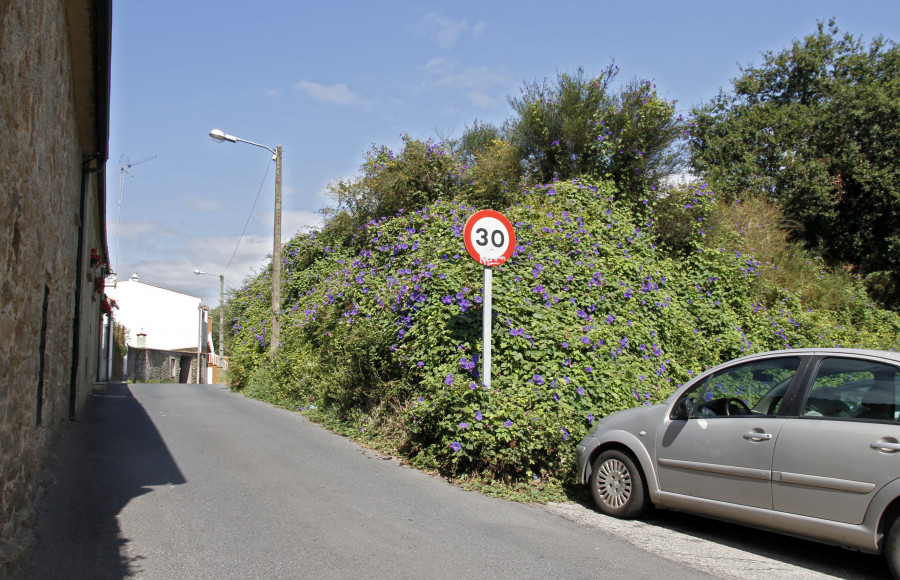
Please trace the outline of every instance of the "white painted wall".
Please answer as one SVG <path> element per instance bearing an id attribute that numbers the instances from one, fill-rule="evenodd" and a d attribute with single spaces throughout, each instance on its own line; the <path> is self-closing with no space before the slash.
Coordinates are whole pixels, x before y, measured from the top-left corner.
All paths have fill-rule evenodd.
<path id="1" fill-rule="evenodd" d="M 146 334 L 146 348 L 160 350 L 170 350 L 191 348 L 196 349 L 199 341 L 200 321 L 198 308 L 201 303 L 201 298 L 169 290 L 131 279 L 117 282 L 114 287 L 111 282 L 105 287 L 106 294 L 118 304 L 119 308 L 113 311 L 114 319 L 129 330 L 128 345 L 137 347 L 137 335 L 142 332 Z"/>

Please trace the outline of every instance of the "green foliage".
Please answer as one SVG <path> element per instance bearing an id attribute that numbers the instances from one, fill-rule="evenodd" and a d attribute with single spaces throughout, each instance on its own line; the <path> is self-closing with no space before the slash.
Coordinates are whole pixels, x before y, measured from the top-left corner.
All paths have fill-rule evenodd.
<path id="1" fill-rule="evenodd" d="M 486 480 L 504 483 L 509 489 L 532 490 L 573 480 L 575 446 L 594 420 L 622 408 L 659 402 L 695 372 L 739 354 L 784 347 L 835 346 L 897 347 L 898 316 L 872 307 L 858 281 L 837 287 L 829 309 L 813 308 L 807 298 L 823 267 L 813 259 L 793 264 L 790 285 L 776 275 L 781 265 L 755 256 L 756 243 L 735 222 L 704 186 L 695 185 L 637 205 L 624 201 L 613 183 L 571 180 L 532 187 L 517 204 L 503 210 L 516 227 L 517 245 L 512 260 L 494 270 L 492 329 L 493 370 L 491 389 L 480 380 L 482 268 L 468 257 L 461 237 L 464 223 L 477 208 L 455 201 L 441 200 L 369 222 L 350 238 L 331 231 L 298 235 L 285 248 L 282 342 L 274 361 L 268 363 L 268 272 L 249 282 L 231 301 L 236 336 L 232 366 L 242 386 L 259 397 L 304 412 L 336 430 L 408 457 L 414 464 L 483 485 Z M 676 243 L 666 228 L 680 230 Z M 677 253 L 660 245 L 677 243 Z"/>
<path id="2" fill-rule="evenodd" d="M 681 154 L 678 144 L 684 138 L 685 124 L 681 118 L 675 115 L 674 104 L 661 99 L 652 83 L 635 80 L 627 84 L 616 94 L 609 87 L 619 71 L 617 66 L 610 65 L 594 78 L 588 78 L 580 68 L 575 75 L 558 74 L 555 85 L 547 81 L 528 83 L 522 88 L 522 98 L 509 100 L 516 116 L 511 122 L 508 139 L 516 146 L 533 182 L 545 183 L 555 179 L 564 180 L 579 176 L 588 176 L 598 179 L 612 179 L 619 187 L 619 192 L 635 200 L 642 198 L 645 189 L 658 184 L 662 178 L 675 172 L 681 164 Z"/>
<path id="3" fill-rule="evenodd" d="M 503 139 L 503 133 L 499 128 L 489 123 L 485 124 L 476 120 L 471 127 L 467 127 L 463 134 L 455 144 L 455 151 L 458 158 L 465 163 L 469 163 L 474 162 L 477 157 L 483 154 L 492 147 L 494 143 Z"/>
<path id="4" fill-rule="evenodd" d="M 394 215 L 405 208 L 422 207 L 436 200 L 449 197 L 457 179 L 457 162 L 445 144 L 418 140 L 404 134 L 402 151 L 397 155 L 386 146 L 379 146 L 370 151 L 362 168 L 362 176 L 356 179 L 338 181 L 329 185 L 329 190 L 337 205 L 332 211 L 330 227 L 335 228 L 339 225 L 345 235 L 351 234 L 367 222 Z M 333 216 L 342 212 L 342 216 L 336 220 Z"/>
<path id="5" fill-rule="evenodd" d="M 900 174 L 896 167 L 896 154 L 900 147 L 900 46 L 878 37 L 867 46 L 849 34 L 841 35 L 832 20 L 827 29 L 820 21 L 817 33 L 795 41 L 791 47 L 778 53 L 766 52 L 762 66 L 744 68 L 733 82 L 734 94 L 721 94 L 707 105 L 695 109 L 692 136 L 692 163 L 698 172 L 729 199 L 760 197 L 776 202 L 792 223 L 794 236 L 833 264 L 847 262 L 864 274 L 875 274 L 873 288 L 882 290 L 885 303 L 900 303 L 894 284 L 900 262 Z"/>
<path id="6" fill-rule="evenodd" d="M 120 357 L 124 358 L 128 353 L 128 346 L 127 342 L 130 335 L 130 330 L 123 325 L 113 320 L 113 344 L 118 350 Z"/>
<path id="7" fill-rule="evenodd" d="M 482 146 L 472 157 L 469 163 L 463 166 L 463 177 L 458 198 L 464 203 L 484 209 L 501 210 L 511 204 L 521 193 L 522 167 L 515 148 L 509 143 L 498 138 Z"/>

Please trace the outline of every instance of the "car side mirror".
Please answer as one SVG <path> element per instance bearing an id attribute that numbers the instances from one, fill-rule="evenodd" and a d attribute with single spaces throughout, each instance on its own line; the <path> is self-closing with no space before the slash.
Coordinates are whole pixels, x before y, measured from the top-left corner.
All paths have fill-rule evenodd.
<path id="1" fill-rule="evenodd" d="M 691 415 L 693 411 L 693 400 L 689 397 L 683 397 L 677 401 L 670 415 L 671 420 L 687 420 Z"/>

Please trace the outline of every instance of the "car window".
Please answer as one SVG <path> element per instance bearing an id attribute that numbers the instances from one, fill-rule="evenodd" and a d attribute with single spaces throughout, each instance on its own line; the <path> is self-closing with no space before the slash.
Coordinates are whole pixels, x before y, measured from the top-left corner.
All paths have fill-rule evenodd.
<path id="1" fill-rule="evenodd" d="M 731 416 L 776 415 L 790 383 L 801 363 L 800 357 L 784 357 L 745 363 L 724 369 L 712 375 L 689 390 L 681 397 L 687 399 L 691 418 L 701 418 Z"/>
<path id="2" fill-rule="evenodd" d="M 866 420 L 878 420 L 897 421 L 900 416 L 900 400 L 898 400 L 898 369 L 893 366 L 871 361 L 835 357 L 824 359 L 819 365 L 801 414 L 808 417 L 844 418 Z"/>

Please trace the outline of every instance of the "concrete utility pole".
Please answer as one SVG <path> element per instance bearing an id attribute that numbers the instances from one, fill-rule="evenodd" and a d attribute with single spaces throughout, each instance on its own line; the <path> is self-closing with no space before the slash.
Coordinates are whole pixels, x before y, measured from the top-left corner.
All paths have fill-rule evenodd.
<path id="1" fill-rule="evenodd" d="M 223 331 L 224 325 L 224 274 L 218 275 L 220 282 L 220 286 L 219 323 L 220 321 L 219 330 L 219 341 L 218 356 L 223 359 L 224 355 L 224 335 Z M 196 269 L 194 271 L 194 275 L 205 275 L 216 276 L 216 275 Z"/>
<path id="2" fill-rule="evenodd" d="M 220 303 L 219 310 L 220 308 L 219 346 L 219 352 L 220 362 L 224 355 L 224 341 L 223 337 L 224 317 L 224 274 L 219 274 L 220 282 Z M 221 361 L 219 365 L 223 364 Z"/>
<path id="3" fill-rule="evenodd" d="M 276 185 L 274 227 L 272 286 L 271 326 L 270 348 L 269 353 L 270 357 L 274 358 L 280 339 L 281 271 L 281 224 L 282 202 L 282 145 L 277 145 L 275 150 L 267 146 L 230 135 L 214 128 L 208 135 L 217 142 L 242 142 L 266 149 L 273 154 L 276 164 Z"/>
<path id="4" fill-rule="evenodd" d="M 275 153 L 276 167 L 275 184 L 276 182 L 274 228 L 272 290 L 272 331 L 270 343 L 270 357 L 274 358 L 280 339 L 281 271 L 282 262 L 281 257 L 281 224 L 282 202 L 282 146 L 277 144 Z"/>

